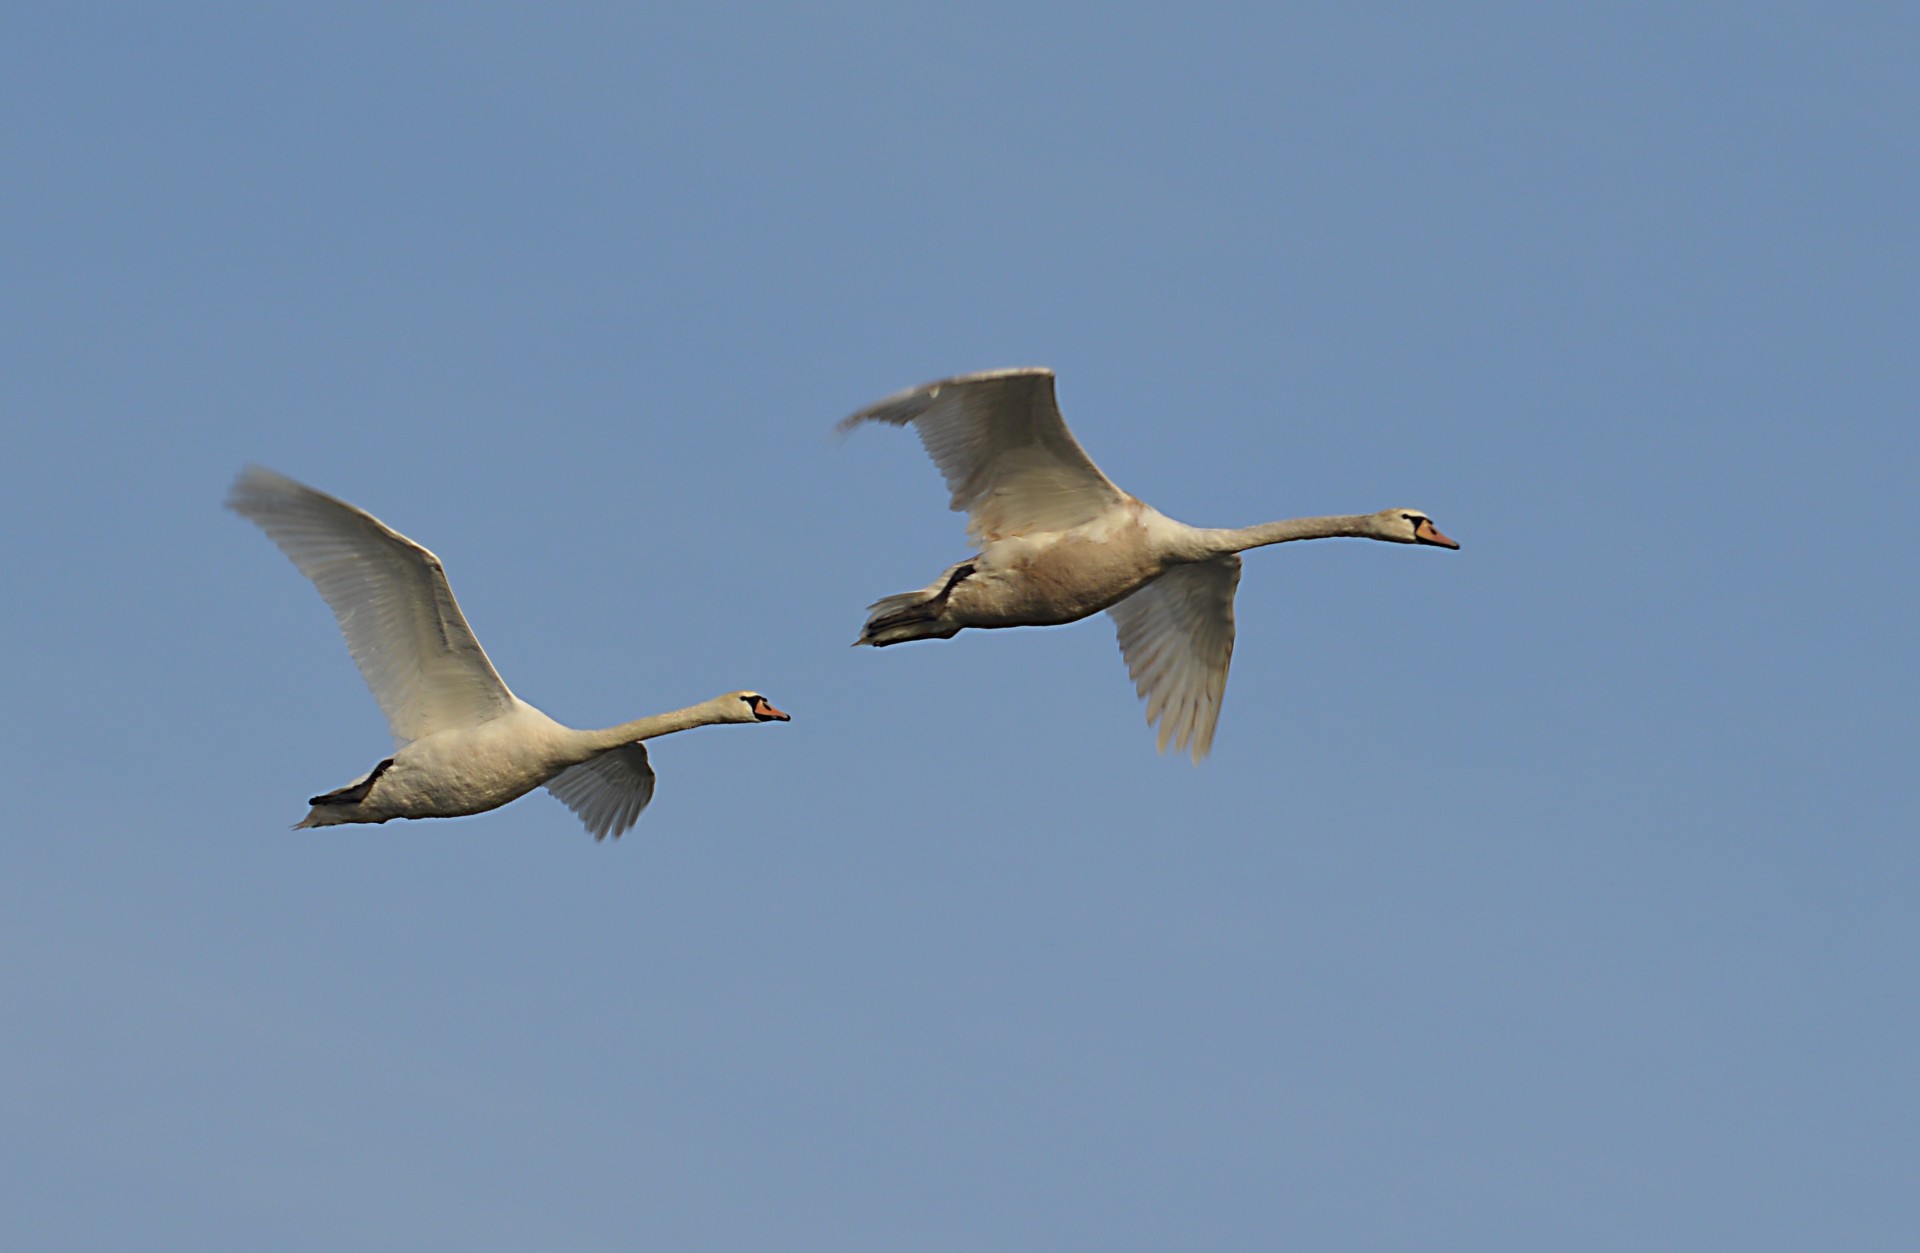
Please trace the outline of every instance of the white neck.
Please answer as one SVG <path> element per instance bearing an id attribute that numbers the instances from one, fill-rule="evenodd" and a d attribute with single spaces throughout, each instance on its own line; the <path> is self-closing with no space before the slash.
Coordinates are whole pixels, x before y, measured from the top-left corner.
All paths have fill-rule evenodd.
<path id="1" fill-rule="evenodd" d="M 723 696 L 696 705 L 628 722 L 609 728 L 576 732 L 589 756 L 632 742 L 645 740 L 702 726 L 741 721 L 740 717 L 732 716 L 741 702 L 737 696 Z"/>
<path id="2" fill-rule="evenodd" d="M 1196 539 L 1207 557 L 1216 557 L 1258 547 L 1300 540 L 1340 537 L 1379 538 L 1371 515 L 1333 515 L 1277 521 L 1238 529 L 1194 528 Z"/>

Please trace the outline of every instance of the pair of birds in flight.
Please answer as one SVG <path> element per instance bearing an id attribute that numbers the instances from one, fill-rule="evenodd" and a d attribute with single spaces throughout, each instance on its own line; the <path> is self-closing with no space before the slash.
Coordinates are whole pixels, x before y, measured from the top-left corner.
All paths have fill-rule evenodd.
<path id="1" fill-rule="evenodd" d="M 914 426 L 944 478 L 978 553 L 949 568 L 925 588 L 876 601 L 856 644 L 885 646 L 911 640 L 949 638 L 964 629 L 1063 624 L 1106 610 L 1115 620 L 1124 657 L 1164 753 L 1169 743 L 1199 761 L 1210 751 L 1234 641 L 1233 601 L 1245 549 L 1303 539 L 1346 536 L 1457 549 L 1418 509 L 1296 519 L 1237 529 L 1196 528 L 1174 521 L 1114 485 L 1083 452 L 1059 414 L 1051 370 L 1027 367 L 960 376 L 899 393 L 843 420 L 841 431 L 869 422 Z M 311 811 L 296 828 L 480 813 L 544 786 L 578 816 L 597 840 L 626 832 L 650 801 L 656 783 L 644 741 L 697 726 L 790 720 L 757 691 L 733 691 L 694 706 L 598 730 L 569 729 L 515 696 L 501 680 L 465 620 L 437 556 L 360 509 L 264 468 L 250 467 L 236 479 L 226 504 L 259 525 L 318 589 L 337 618 L 353 658 L 391 724 L 396 750 L 359 780 L 310 800 Z"/>

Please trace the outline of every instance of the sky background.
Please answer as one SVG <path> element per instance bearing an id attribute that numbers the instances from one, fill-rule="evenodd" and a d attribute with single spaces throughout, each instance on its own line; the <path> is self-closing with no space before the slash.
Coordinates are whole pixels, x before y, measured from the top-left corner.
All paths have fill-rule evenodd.
<path id="1" fill-rule="evenodd" d="M 1056 1250 L 1911 1248 L 1920 1225 L 1920 832 L 1914 788 L 1920 367 L 1920 17 L 1903 5 L 169 5 L 16 6 L 0 19 L 0 465 L 7 819 L 0 859 L 0 1229 L 11 1248 Z M 1464 545 L 1458 554 L 1341 540 L 1250 553 L 1238 600 L 1239 649 L 1212 758 L 1157 757 L 1106 619 L 884 650 L 849 649 L 870 600 L 921 586 L 969 550 L 934 470 L 908 432 L 830 428 L 877 397 L 952 372 L 1048 364 L 1069 423 L 1110 477 L 1170 515 L 1203 526 L 1414 505 Z M 603 725 L 755 686 L 795 719 L 657 741 L 658 798 L 628 838 L 600 846 L 544 792 L 474 819 L 289 833 L 309 795 L 352 781 L 389 751 L 386 728 L 313 588 L 221 498 L 249 460 L 347 498 L 436 550 L 491 657 L 516 692 L 571 725 Z"/>

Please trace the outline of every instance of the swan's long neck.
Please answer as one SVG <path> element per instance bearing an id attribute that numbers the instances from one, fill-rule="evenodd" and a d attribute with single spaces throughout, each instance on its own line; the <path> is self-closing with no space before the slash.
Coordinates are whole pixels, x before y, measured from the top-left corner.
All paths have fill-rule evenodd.
<path id="1" fill-rule="evenodd" d="M 579 731 L 582 747 L 589 750 L 590 755 L 633 742 L 645 740 L 701 726 L 718 724 L 724 721 L 722 699 L 655 715 L 603 729 Z"/>
<path id="2" fill-rule="evenodd" d="M 1370 515 L 1334 515 L 1283 520 L 1242 528 L 1195 528 L 1198 541 L 1209 557 L 1220 556 L 1262 546 L 1301 540 L 1338 537 L 1375 537 Z"/>

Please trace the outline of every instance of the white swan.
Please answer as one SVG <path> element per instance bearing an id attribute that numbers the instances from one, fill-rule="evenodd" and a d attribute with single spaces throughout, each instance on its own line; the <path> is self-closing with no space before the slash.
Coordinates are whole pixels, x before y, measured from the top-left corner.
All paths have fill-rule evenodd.
<path id="1" fill-rule="evenodd" d="M 454 599 L 441 563 L 433 553 L 353 506 L 259 466 L 239 474 L 225 503 L 260 526 L 317 588 L 333 610 L 355 661 L 390 723 L 397 750 L 363 777 L 342 788 L 310 799 L 311 811 L 295 828 L 473 814 L 496 808 L 543 784 L 579 817 L 596 838 L 617 837 L 631 827 L 653 795 L 655 779 L 643 740 L 699 726 L 790 720 L 755 691 L 732 692 L 691 707 L 600 730 L 569 729 L 513 695 L 492 667 Z"/>
<path id="2" fill-rule="evenodd" d="M 1114 485 L 1089 459 L 1066 427 L 1055 401 L 1053 372 L 1040 367 L 962 375 L 898 393 L 841 421 L 842 433 L 865 422 L 914 425 L 952 492 L 951 508 L 969 514 L 968 536 L 981 552 L 951 567 L 925 589 L 876 601 L 857 644 L 884 646 L 910 640 L 951 637 L 963 629 L 1064 624 L 1105 609 L 1117 623 L 1120 646 L 1163 753 L 1170 741 L 1198 761 L 1211 749 L 1234 641 L 1233 598 L 1241 570 L 1240 550 L 1297 540 L 1346 536 L 1457 549 L 1418 509 L 1387 509 L 1374 514 L 1303 518 L 1238 529 L 1200 529 L 1174 521 Z"/>

